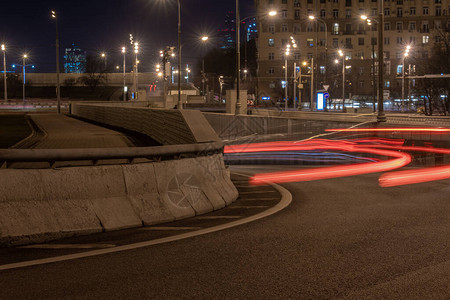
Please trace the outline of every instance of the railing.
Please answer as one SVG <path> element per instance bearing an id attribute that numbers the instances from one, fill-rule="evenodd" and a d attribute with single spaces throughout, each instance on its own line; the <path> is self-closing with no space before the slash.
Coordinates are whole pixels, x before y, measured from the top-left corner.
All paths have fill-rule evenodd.
<path id="1" fill-rule="evenodd" d="M 135 159 L 143 158 L 153 161 L 158 161 L 172 159 L 179 159 L 183 157 L 191 157 L 206 156 L 223 152 L 223 142 L 214 142 L 212 143 L 188 144 L 148 147 L 124 148 L 99 148 L 77 149 L 0 149 L 0 163 L 3 168 L 8 168 L 9 164 L 20 162 L 48 162 L 51 168 L 57 162 L 86 161 L 91 161 L 94 166 L 101 160 L 111 160 L 124 159 L 129 163 L 133 163 Z"/>

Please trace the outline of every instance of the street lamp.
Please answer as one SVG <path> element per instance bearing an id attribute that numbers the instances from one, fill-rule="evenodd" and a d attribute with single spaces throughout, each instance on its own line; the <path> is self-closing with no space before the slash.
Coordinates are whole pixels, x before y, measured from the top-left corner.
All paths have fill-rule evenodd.
<path id="1" fill-rule="evenodd" d="M 55 45 L 56 49 L 56 76 L 57 86 L 56 90 L 57 96 L 57 113 L 59 114 L 61 113 L 60 94 L 60 76 L 59 55 L 59 38 L 58 25 L 58 21 L 56 13 L 56 11 L 52 10 L 51 13 L 51 17 L 56 20 L 55 21 L 55 25 L 56 29 L 55 33 L 56 37 Z"/>
<path id="2" fill-rule="evenodd" d="M 134 46 L 135 60 L 134 64 L 133 85 L 134 99 L 137 100 L 138 98 L 138 62 L 139 64 L 138 58 L 139 48 L 139 44 L 138 42 L 134 42 L 132 34 L 130 34 L 130 44 Z"/>
<path id="3" fill-rule="evenodd" d="M 106 53 L 101 53 L 101 56 L 104 60 L 105 68 L 105 72 L 107 69 L 107 58 Z"/>
<path id="4" fill-rule="evenodd" d="M 325 28 L 325 72 L 325 82 L 327 82 L 328 73 L 326 67 L 327 69 L 327 62 L 328 42 L 328 35 L 327 24 L 324 20 L 314 17 L 316 16 L 310 15 L 307 17 L 311 20 L 319 22 L 324 24 Z M 317 38 L 318 31 L 316 31 L 316 50 L 318 46 L 318 36 Z M 316 65 L 318 61 L 317 54 L 316 52 L 316 54 Z M 327 102 L 325 105 L 325 111 L 327 111 Z M 324 100 L 327 101 L 327 99 Z"/>
<path id="5" fill-rule="evenodd" d="M 290 54 L 290 44 L 288 44 L 286 45 L 285 58 L 285 64 L 284 68 L 285 74 L 285 80 L 284 85 L 285 83 L 285 111 L 287 111 L 288 107 L 288 83 L 287 78 L 288 60 L 287 62 L 288 57 Z"/>
<path id="6" fill-rule="evenodd" d="M 240 113 L 241 108 L 240 97 L 240 71 L 241 73 L 240 66 L 240 26 L 241 22 L 249 18 L 251 18 L 255 16 L 249 17 L 247 17 L 241 20 L 240 18 L 239 1 L 240 0 L 236 0 L 236 96 L 235 115 L 239 115 Z M 277 15 L 277 11 L 269 11 L 266 15 L 273 16 Z"/>
<path id="7" fill-rule="evenodd" d="M 386 122 L 386 117 L 384 111 L 384 102 L 383 95 L 384 81 L 383 77 L 384 69 L 384 56 L 383 49 L 384 37 L 383 39 L 384 31 L 383 25 L 384 23 L 384 11 L 383 13 L 384 7 L 384 1 L 379 1 L 379 16 L 378 20 L 374 20 L 368 19 L 367 15 L 362 15 L 360 18 L 367 21 L 370 26 L 372 21 L 374 21 L 377 23 L 378 31 L 378 54 L 377 52 L 378 58 L 378 86 L 377 95 L 378 109 L 377 122 Z"/>
<path id="8" fill-rule="evenodd" d="M 25 67 L 26 69 L 26 60 L 28 57 L 27 53 L 26 55 L 25 53 L 22 58 L 23 60 L 22 64 L 23 70 L 23 105 L 25 105 L 25 89 L 26 79 L 26 75 L 25 71 L 26 73 Z"/>
<path id="9" fill-rule="evenodd" d="M 379 8 L 378 31 L 378 88 L 378 109 L 377 122 L 386 122 L 386 117 L 384 111 L 384 102 L 383 95 L 384 81 L 383 77 L 384 73 L 384 55 L 383 48 L 384 40 L 383 36 L 384 32 L 383 23 L 384 25 L 384 1 L 379 1 Z"/>
<path id="10" fill-rule="evenodd" d="M 123 101 L 126 101 L 126 47 L 122 47 L 123 59 Z"/>
<path id="11" fill-rule="evenodd" d="M 207 94 L 208 87 L 206 84 L 206 92 L 205 89 L 205 83 L 207 83 L 207 81 L 205 72 L 205 68 L 204 53 L 202 56 L 202 90 L 204 95 Z M 208 41 L 209 37 L 207 36 L 202 36 L 201 39 L 202 42 L 205 43 Z"/>
<path id="12" fill-rule="evenodd" d="M 6 68 L 6 47 L 3 43 L 1 46 L 1 50 L 3 51 L 3 59 L 4 77 L 4 99 L 6 103 L 7 101 L 7 85 Z"/>
<path id="13" fill-rule="evenodd" d="M 373 101 L 373 112 L 376 112 L 376 100 L 377 88 L 376 83 L 375 64 L 375 57 L 374 42 L 372 39 L 371 43 L 372 49 L 372 72 L 373 80 L 372 78 L 373 84 L 373 97 L 372 95 Z M 378 21 L 374 19 L 375 20 L 370 19 L 365 15 L 361 15 L 361 19 L 367 22 L 368 25 L 372 27 L 373 25 L 372 21 L 373 21 L 378 24 Z"/>
<path id="14" fill-rule="evenodd" d="M 288 109 L 288 82 L 287 78 L 288 70 L 288 58 L 290 54 L 290 52 L 291 46 L 292 43 L 292 47 L 295 48 L 297 48 L 297 44 L 294 38 L 291 36 L 290 38 L 291 44 L 287 43 L 286 47 L 285 54 L 285 67 L 284 65 L 285 73 L 285 111 L 289 110 Z M 294 102 L 295 100 L 295 94 L 294 96 Z M 294 73 L 295 71 L 295 66 L 294 68 Z"/>
<path id="15" fill-rule="evenodd" d="M 342 112 L 345 112 L 345 56 L 342 50 L 339 50 L 338 53 L 340 54 L 338 55 L 342 57 L 342 99 L 343 103 Z"/>
<path id="16" fill-rule="evenodd" d="M 401 103 L 402 107 L 402 111 L 404 111 L 405 106 L 404 106 L 405 82 L 405 60 L 409 53 L 411 46 L 409 45 L 407 45 L 406 49 L 403 55 L 402 64 L 402 98 Z"/>

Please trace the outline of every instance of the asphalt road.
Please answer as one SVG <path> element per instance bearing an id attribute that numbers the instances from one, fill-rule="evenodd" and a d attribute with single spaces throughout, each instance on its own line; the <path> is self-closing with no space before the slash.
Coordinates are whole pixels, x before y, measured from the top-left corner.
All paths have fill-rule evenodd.
<path id="1" fill-rule="evenodd" d="M 247 298 L 269 299 L 280 298 L 309 299 L 339 298 L 356 299 L 445 299 L 450 297 L 450 181 L 445 181 L 391 188 L 380 188 L 377 183 L 378 174 L 283 185 L 293 193 L 293 203 L 281 212 L 263 219 L 237 227 L 184 240 L 127 251 L 93 257 L 12 270 L 0 271 L 0 299 L 133 299 L 156 298 L 198 298 L 202 299 Z M 252 172 L 266 167 L 250 167 L 240 166 L 233 169 Z"/>

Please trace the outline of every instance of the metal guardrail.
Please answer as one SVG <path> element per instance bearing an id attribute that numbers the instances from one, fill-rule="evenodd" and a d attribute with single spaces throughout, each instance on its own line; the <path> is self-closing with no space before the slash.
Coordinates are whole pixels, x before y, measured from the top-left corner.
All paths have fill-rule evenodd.
<path id="1" fill-rule="evenodd" d="M 128 163 L 132 163 L 135 159 L 140 158 L 148 159 L 156 161 L 171 159 L 177 159 L 183 156 L 205 156 L 218 153 L 223 153 L 223 142 L 215 142 L 213 143 L 189 144 L 147 147 L 125 148 L 98 148 L 76 149 L 0 149 L 0 163 L 3 168 L 7 168 L 10 163 L 25 162 L 48 162 L 52 167 L 55 162 L 82 161 L 91 161 L 95 166 L 99 160 L 127 159 Z"/>

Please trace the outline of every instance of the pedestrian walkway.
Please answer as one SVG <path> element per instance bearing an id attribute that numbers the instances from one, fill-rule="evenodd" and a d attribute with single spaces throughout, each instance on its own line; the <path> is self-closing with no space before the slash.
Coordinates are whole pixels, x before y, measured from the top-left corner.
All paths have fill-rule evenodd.
<path id="1" fill-rule="evenodd" d="M 29 116 L 37 128 L 34 128 L 40 133 L 17 145 L 13 148 L 57 149 L 84 148 L 105 148 L 134 147 L 133 143 L 122 133 L 115 131 L 86 122 L 61 114 L 30 114 Z"/>

